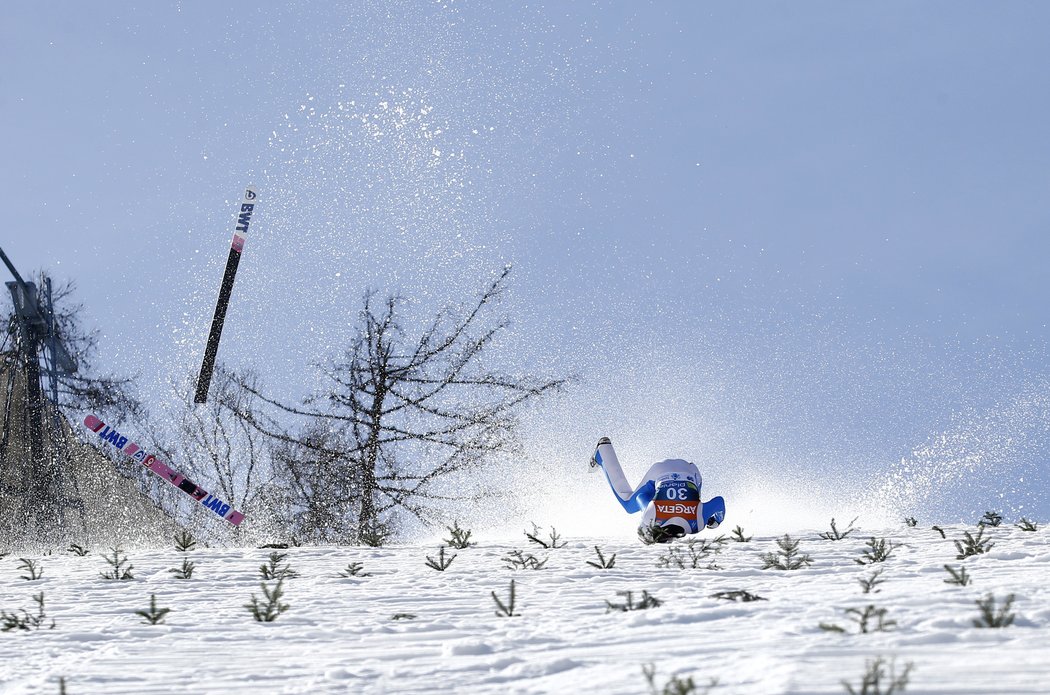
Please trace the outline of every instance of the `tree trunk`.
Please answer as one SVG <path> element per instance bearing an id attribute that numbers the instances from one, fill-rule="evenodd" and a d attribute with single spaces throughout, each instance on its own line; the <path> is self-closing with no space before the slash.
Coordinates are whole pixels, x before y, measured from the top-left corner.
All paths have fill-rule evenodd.
<path id="1" fill-rule="evenodd" d="M 358 521 L 358 537 L 364 532 L 377 530 L 376 506 L 377 484 L 377 468 L 380 455 L 380 440 L 382 433 L 382 407 L 386 392 L 387 376 L 385 365 L 381 365 L 374 384 L 375 388 L 370 414 L 368 438 L 363 454 L 361 476 L 362 496 Z"/>

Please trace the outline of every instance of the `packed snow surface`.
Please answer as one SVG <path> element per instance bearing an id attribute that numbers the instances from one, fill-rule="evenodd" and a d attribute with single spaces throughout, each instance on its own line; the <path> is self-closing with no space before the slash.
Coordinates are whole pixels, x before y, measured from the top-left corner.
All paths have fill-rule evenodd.
<path id="1" fill-rule="evenodd" d="M 427 567 L 427 557 L 438 560 L 439 538 L 428 544 L 385 547 L 210 548 L 189 551 L 127 549 L 133 580 L 104 580 L 106 547 L 81 557 L 63 550 L 31 557 L 44 576 L 30 581 L 17 551 L 0 560 L 0 609 L 37 614 L 32 595 L 44 592 L 47 619 L 41 630 L 0 632 L 0 692 L 57 694 L 61 677 L 69 694 L 136 693 L 643 693 L 651 691 L 642 666 L 654 664 L 656 688 L 689 678 L 712 694 L 846 693 L 845 681 L 858 691 L 867 663 L 881 656 L 900 673 L 911 663 L 906 693 L 1047 693 L 1050 663 L 1050 534 L 1042 527 L 1032 533 L 1007 525 L 985 530 L 983 538 L 995 544 L 984 553 L 958 561 L 956 543 L 976 527 L 944 527 L 945 538 L 928 526 L 856 531 L 838 541 L 819 539 L 819 529 L 791 533 L 813 565 L 795 570 L 762 569 L 764 554 L 778 552 L 775 536 L 723 542 L 702 558 L 700 545 L 647 546 L 625 539 L 567 537 L 565 547 L 546 550 L 525 538 L 485 540 L 459 551 L 444 572 Z M 256 622 L 245 606 L 253 595 L 262 600 L 260 569 L 272 552 L 287 553 L 284 563 L 300 575 L 283 581 L 288 610 L 271 623 Z M 1014 622 L 1006 628 L 977 627 L 978 602 L 991 594 L 999 608 L 1011 593 Z M 882 563 L 862 564 L 872 537 L 898 545 Z M 506 558 L 517 549 L 547 562 L 541 569 L 510 569 Z M 134 611 L 148 609 L 151 593 L 168 613 L 162 624 L 147 625 Z M 628 590 L 635 605 L 646 591 L 662 605 L 633 611 L 609 610 L 609 604 L 624 604 Z M 512 579 L 516 589 L 515 617 L 497 616 L 493 592 L 506 604 Z M 867 633 L 860 632 L 859 616 L 867 606 L 884 611 L 882 631 L 872 611 Z M 764 599 L 747 602 L 713 598 L 715 593 L 741 590 Z M 187 558 L 197 564 L 191 579 L 178 579 L 171 571 Z M 967 586 L 949 584 L 946 564 L 972 578 Z M 882 582 L 865 594 L 861 584 L 880 569 Z M 597 546 L 616 563 L 609 569 L 598 568 Z M 340 577 L 355 562 L 370 576 Z M 845 632 L 822 630 L 821 623 L 840 626 Z"/>

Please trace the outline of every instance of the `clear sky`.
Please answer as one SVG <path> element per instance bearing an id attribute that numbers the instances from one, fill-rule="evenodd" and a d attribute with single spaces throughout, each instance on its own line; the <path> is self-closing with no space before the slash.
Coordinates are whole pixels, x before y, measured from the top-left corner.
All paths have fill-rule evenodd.
<path id="1" fill-rule="evenodd" d="M 365 287 L 405 293 L 421 317 L 447 302 L 468 299 L 506 262 L 516 266 L 505 310 L 516 320 L 499 356 L 508 367 L 577 373 L 581 384 L 529 420 L 531 466 L 558 473 L 580 467 L 600 434 L 613 437 L 628 468 L 673 455 L 697 461 L 709 483 L 743 499 L 759 484 L 787 494 L 860 498 L 892 480 L 883 495 L 918 513 L 928 506 L 963 519 L 997 506 L 1050 517 L 1050 366 L 1045 267 L 1050 251 L 1049 5 L 1040 2 L 570 3 L 449 2 L 9 3 L 0 4 L 0 196 L 5 214 L 1 245 L 23 272 L 46 267 L 57 280 L 76 279 L 91 322 L 103 329 L 104 368 L 137 372 L 142 393 L 163 413 L 172 382 L 197 369 L 231 234 L 233 205 L 248 182 L 258 185 L 262 197 L 241 266 L 219 359 L 233 367 L 256 367 L 276 395 L 295 397 L 315 382 L 306 364 L 335 355 L 348 334 Z"/>

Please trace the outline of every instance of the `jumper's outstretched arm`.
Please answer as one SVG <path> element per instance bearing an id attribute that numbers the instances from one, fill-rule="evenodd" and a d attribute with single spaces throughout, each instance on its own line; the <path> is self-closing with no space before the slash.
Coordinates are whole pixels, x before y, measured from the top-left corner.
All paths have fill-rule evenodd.
<path id="1" fill-rule="evenodd" d="M 627 481 L 611 443 L 608 438 L 603 437 L 599 441 L 593 459 L 596 464 L 601 467 L 617 499 L 628 513 L 634 513 L 644 510 L 652 500 L 655 495 L 655 484 L 653 480 L 647 478 L 635 489 Z"/>

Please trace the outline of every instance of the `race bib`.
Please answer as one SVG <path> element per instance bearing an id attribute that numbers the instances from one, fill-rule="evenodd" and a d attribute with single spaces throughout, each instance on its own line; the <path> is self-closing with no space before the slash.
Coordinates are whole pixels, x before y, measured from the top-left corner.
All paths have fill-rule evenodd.
<path id="1" fill-rule="evenodd" d="M 700 499 L 699 490 L 692 481 L 665 481 L 658 487 L 654 501 L 655 509 L 655 521 L 659 526 L 676 517 L 684 519 L 689 523 L 692 532 L 697 532 L 697 511 Z"/>

